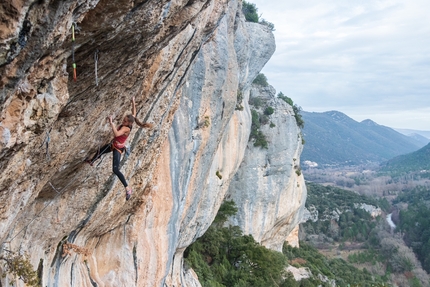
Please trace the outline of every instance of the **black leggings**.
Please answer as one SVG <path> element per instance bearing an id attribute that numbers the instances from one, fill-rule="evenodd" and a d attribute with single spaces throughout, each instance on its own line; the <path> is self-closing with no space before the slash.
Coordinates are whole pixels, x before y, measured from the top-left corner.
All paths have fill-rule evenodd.
<path id="1" fill-rule="evenodd" d="M 113 148 L 113 166 L 112 164 L 113 173 L 115 173 L 120 180 L 124 187 L 127 187 L 128 185 L 124 176 L 120 171 L 119 168 L 120 161 L 121 157 L 121 153 L 117 150 Z M 92 163 L 101 157 L 101 155 L 111 152 L 112 150 L 111 144 L 108 144 L 99 149 L 97 153 L 91 160 Z"/>

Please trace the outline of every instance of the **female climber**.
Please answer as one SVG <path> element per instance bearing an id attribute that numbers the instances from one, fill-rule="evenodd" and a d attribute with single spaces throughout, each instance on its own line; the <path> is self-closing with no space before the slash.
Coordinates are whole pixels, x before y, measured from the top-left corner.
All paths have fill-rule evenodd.
<path id="1" fill-rule="evenodd" d="M 87 159 L 86 162 L 93 166 L 93 163 L 103 155 L 112 151 L 113 153 L 113 171 L 117 176 L 120 180 L 126 190 L 126 200 L 130 199 L 132 192 L 132 188 L 128 186 L 128 184 L 124 176 L 119 169 L 119 165 L 122 153 L 125 151 L 126 147 L 125 143 L 131 131 L 133 123 L 136 122 L 140 126 L 144 128 L 152 128 L 152 124 L 148 123 L 142 123 L 135 118 L 136 113 L 135 100 L 133 96 L 132 101 L 132 115 L 127 115 L 124 117 L 121 125 L 117 127 L 114 124 L 112 120 L 112 116 L 110 116 L 106 119 L 108 120 L 115 138 L 108 144 L 100 148 L 95 156 L 91 159 Z"/>

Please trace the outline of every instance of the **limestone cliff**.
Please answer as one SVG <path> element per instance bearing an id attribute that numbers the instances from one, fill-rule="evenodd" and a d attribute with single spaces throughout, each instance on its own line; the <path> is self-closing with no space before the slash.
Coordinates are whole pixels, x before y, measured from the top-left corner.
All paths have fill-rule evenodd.
<path id="1" fill-rule="evenodd" d="M 269 117 L 266 124 L 261 124 L 261 131 L 265 136 L 268 143 L 267 148 L 255 147 L 253 141 L 248 142 L 245 152 L 244 159 L 232 182 L 229 187 L 227 198 L 231 199 L 238 205 L 239 211 L 235 217 L 230 220 L 230 224 L 240 226 L 245 234 L 252 234 L 255 239 L 267 247 L 275 250 L 282 251 L 282 245 L 292 232 L 296 235 L 287 239 L 291 245 L 298 246 L 298 236 L 296 228 L 300 222 L 304 211 L 304 205 L 306 198 L 306 188 L 300 166 L 300 156 L 302 149 L 302 136 L 294 115 L 293 108 L 284 101 L 276 97 L 273 88 L 255 88 L 251 90 L 250 97 L 259 99 L 261 106 L 251 106 L 257 112 L 264 116 L 264 107 L 272 107 L 274 112 Z"/>
<path id="2" fill-rule="evenodd" d="M 5 0 L 0 5 L 0 180 L 0 243 L 3 250 L 29 254 L 31 263 L 37 268 L 44 286 L 197 286 L 192 271 L 183 271 L 182 255 L 185 248 L 203 234 L 212 221 L 233 179 L 250 147 L 248 142 L 251 120 L 247 99 L 251 89 L 250 84 L 275 50 L 273 34 L 262 25 L 245 22 L 238 1 L 209 0 L 185 1 L 89 1 L 47 1 Z M 153 122 L 155 127 L 149 131 L 134 127 L 129 138 L 131 154 L 122 160 L 121 169 L 134 190 L 131 200 L 125 201 L 124 187 L 111 170 L 111 154 L 93 168 L 82 161 L 111 139 L 111 131 L 104 118 L 114 113 L 118 122 L 130 109 L 130 98 L 136 97 L 139 120 Z M 295 223 L 295 216 L 276 211 L 258 230 L 256 238 L 272 248 L 278 248 Z M 275 191 L 282 197 L 286 185 L 302 184 L 295 175 Z M 245 96 L 243 111 L 236 110 L 239 92 Z M 300 156 L 295 141 L 289 151 L 292 156 Z M 243 208 L 245 227 L 252 223 L 246 217 L 250 209 Z M 77 80 L 73 80 L 73 61 L 77 67 Z M 10 278 L 0 280 L 2 286 L 8 286 Z M 258 211 L 269 215 L 273 210 L 265 208 Z M 291 122 L 284 129 L 294 128 L 290 134 L 297 133 Z M 286 207 L 282 201 L 269 207 Z M 288 107 L 284 107 L 287 117 L 280 121 L 288 122 Z M 72 25 L 75 29 L 75 42 L 72 41 Z M 293 140 L 284 138 L 286 144 Z"/>

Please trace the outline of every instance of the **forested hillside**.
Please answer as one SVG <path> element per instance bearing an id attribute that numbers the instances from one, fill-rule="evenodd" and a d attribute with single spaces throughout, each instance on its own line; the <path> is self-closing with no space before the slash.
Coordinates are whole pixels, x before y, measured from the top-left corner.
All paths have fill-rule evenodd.
<path id="1" fill-rule="evenodd" d="M 353 192 L 330 186 L 325 186 L 307 182 L 308 196 L 306 205 L 312 215 L 308 221 L 300 226 L 303 232 L 302 239 L 313 246 L 317 247 L 320 252 L 327 255 L 331 258 L 342 258 L 351 264 L 369 273 L 376 279 L 398 286 L 429 286 L 429 276 L 422 268 L 413 251 L 405 245 L 401 234 L 396 232 L 386 223 L 386 213 L 392 207 L 387 200 L 371 198 L 357 194 Z M 417 229 L 412 240 L 424 240 L 425 232 L 419 233 Z M 415 226 L 415 224 L 413 219 L 408 223 Z M 421 216 L 418 220 L 424 220 Z"/>
<path id="2" fill-rule="evenodd" d="M 381 171 L 388 172 L 395 174 L 399 174 L 411 172 L 419 172 L 424 173 L 425 170 L 430 171 L 430 144 L 427 144 L 426 146 L 414 152 L 407 154 L 398 156 L 386 162 L 385 161 L 382 165 Z"/>
<path id="3" fill-rule="evenodd" d="M 237 226 L 224 226 L 226 219 L 237 212 L 234 202 L 226 200 L 221 207 L 213 223 L 206 233 L 185 251 L 185 261 L 187 265 L 195 270 L 203 287 L 228 287 L 233 286 L 238 287 L 261 286 L 269 287 L 330 286 L 332 282 L 340 286 L 384 286 L 385 278 L 372 276 L 367 270 L 360 270 L 342 259 L 328 259 L 312 246 L 305 243 L 301 244 L 301 248 L 294 248 L 285 244 L 282 253 L 267 249 L 254 240 L 252 236 L 243 234 Z M 289 266 L 301 269 L 307 274 L 307 278 L 303 278 L 298 282 L 294 279 L 292 274 L 285 269 Z"/>
<path id="4" fill-rule="evenodd" d="M 363 242 L 369 238 L 370 231 L 374 229 L 383 211 L 377 207 L 381 206 L 386 209 L 389 208 L 389 203 L 385 200 L 376 200 L 353 192 L 330 186 L 325 186 L 313 183 L 307 183 L 308 195 L 306 206 L 309 209 L 318 211 L 318 220 L 314 221 L 309 221 L 303 225 L 307 234 L 324 234 L 337 241 L 344 241 L 349 240 Z M 374 211 L 374 217 L 372 217 L 370 211 Z M 368 212 L 363 208 L 367 207 Z"/>

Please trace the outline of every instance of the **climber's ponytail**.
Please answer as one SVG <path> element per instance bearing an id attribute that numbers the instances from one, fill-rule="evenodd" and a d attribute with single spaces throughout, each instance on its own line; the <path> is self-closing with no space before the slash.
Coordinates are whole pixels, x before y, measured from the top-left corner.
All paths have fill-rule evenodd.
<path id="1" fill-rule="evenodd" d="M 146 122 L 144 123 L 140 122 L 136 117 L 134 118 L 137 125 L 143 128 L 153 128 L 154 125 L 150 123 L 146 123 Z"/>

